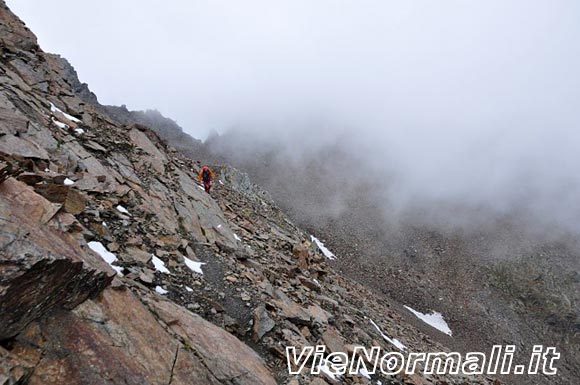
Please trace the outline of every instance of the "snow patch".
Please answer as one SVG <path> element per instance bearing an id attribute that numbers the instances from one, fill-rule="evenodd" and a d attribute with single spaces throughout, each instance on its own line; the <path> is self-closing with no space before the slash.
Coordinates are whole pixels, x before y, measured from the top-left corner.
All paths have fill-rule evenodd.
<path id="1" fill-rule="evenodd" d="M 73 185 L 75 182 L 68 178 L 65 178 L 64 183 L 63 181 L 64 185 Z"/>
<path id="2" fill-rule="evenodd" d="M 58 108 L 52 103 L 50 103 L 51 107 L 51 112 L 58 112 L 62 114 L 65 118 L 73 122 L 77 123 L 81 123 L 82 121 L 64 112 Z"/>
<path id="3" fill-rule="evenodd" d="M 85 130 L 81 128 L 77 128 L 74 130 L 76 134 L 81 135 L 85 133 Z"/>
<path id="4" fill-rule="evenodd" d="M 324 243 L 312 235 L 311 234 L 311 239 L 326 257 L 331 260 L 335 260 L 337 258 L 336 257 L 329 249 L 325 247 Z"/>
<path id="5" fill-rule="evenodd" d="M 57 125 L 59 128 L 64 129 L 68 129 L 69 127 L 69 126 L 61 122 L 54 118 L 52 118 L 53 123 Z"/>
<path id="6" fill-rule="evenodd" d="M 359 370 L 359 374 L 368 379 L 369 380 L 371 380 L 370 374 L 368 372 L 364 367 L 361 367 Z"/>
<path id="7" fill-rule="evenodd" d="M 120 212 L 125 214 L 129 214 L 130 216 L 130 214 L 127 209 L 120 205 L 118 205 L 117 207 L 116 205 L 116 210 Z"/>
<path id="8" fill-rule="evenodd" d="M 400 350 L 403 351 L 407 350 L 407 347 L 402 343 L 398 340 L 393 338 L 393 339 L 384 334 L 377 324 L 372 320 L 370 320 L 371 323 L 381 335 L 383 339 L 392 344 Z"/>
<path id="9" fill-rule="evenodd" d="M 203 274 L 203 270 L 202 272 L 201 266 L 205 264 L 206 263 L 198 262 L 194 261 L 184 256 L 184 260 L 187 267 L 190 268 L 193 272 L 204 275 Z"/>
<path id="10" fill-rule="evenodd" d="M 421 320 L 429 325 L 450 336 L 452 336 L 452 332 L 448 325 L 444 319 L 441 313 L 435 312 L 433 311 L 429 314 L 425 314 L 420 312 L 413 309 L 408 306 L 403 306 Z"/>
<path id="11" fill-rule="evenodd" d="M 155 290 L 158 294 L 163 295 L 167 294 L 169 292 L 160 286 L 156 286 Z"/>
<path id="12" fill-rule="evenodd" d="M 187 286 L 185 286 L 186 291 L 189 292 L 193 292 L 193 289 Z"/>
<path id="13" fill-rule="evenodd" d="M 318 367 L 318 368 L 322 374 L 323 373 L 333 380 L 334 381 L 338 381 L 340 377 L 341 376 L 333 372 L 331 367 L 329 363 L 325 360 L 323 360 L 323 364 L 322 362 Z"/>
<path id="14" fill-rule="evenodd" d="M 169 274 L 171 274 L 169 270 L 165 267 L 165 263 L 155 255 L 152 255 L 152 263 L 153 263 L 156 270 L 162 273 Z"/>
<path id="15" fill-rule="evenodd" d="M 116 271 L 118 275 L 123 276 L 122 272 L 123 268 L 119 266 L 113 265 L 113 262 L 117 261 L 117 257 L 113 253 L 109 252 L 101 242 L 92 241 L 88 243 L 89 248 L 95 252 Z"/>
<path id="16" fill-rule="evenodd" d="M 237 241 L 242 241 L 242 240 L 237 234 L 233 233 L 234 237 Z"/>

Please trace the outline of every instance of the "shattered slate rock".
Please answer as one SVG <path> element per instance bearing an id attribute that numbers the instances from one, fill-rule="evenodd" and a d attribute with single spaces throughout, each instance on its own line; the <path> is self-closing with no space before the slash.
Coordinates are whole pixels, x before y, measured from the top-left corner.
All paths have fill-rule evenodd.
<path id="1" fill-rule="evenodd" d="M 273 329 L 277 324 L 269 317 L 268 312 L 264 306 L 260 306 L 255 309 L 254 313 L 253 336 L 254 341 L 259 341 L 267 333 Z"/>

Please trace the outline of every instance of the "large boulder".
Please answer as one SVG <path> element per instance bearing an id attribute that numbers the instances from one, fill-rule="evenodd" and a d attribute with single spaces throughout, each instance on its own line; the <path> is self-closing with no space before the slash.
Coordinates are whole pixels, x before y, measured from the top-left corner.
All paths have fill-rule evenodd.
<path id="1" fill-rule="evenodd" d="M 182 308 L 151 293 L 140 293 L 141 298 L 150 308 L 145 305 L 128 289 L 106 289 L 99 298 L 87 301 L 71 312 L 60 312 L 34 323 L 16 339 L 12 353 L 25 362 L 38 362 L 29 381 L 29 385 L 95 384 L 160 385 L 184 385 L 188 384 L 207 385 L 233 384 L 244 385 L 276 385 L 275 381 L 261 359 L 247 346 L 230 334 Z M 38 360 L 38 346 L 44 352 L 42 360 Z"/>
<path id="2" fill-rule="evenodd" d="M 148 303 L 154 313 L 158 315 L 174 334 L 181 340 L 191 347 L 192 356 L 197 357 L 203 365 L 219 383 L 225 384 L 250 385 L 275 385 L 276 381 L 272 377 L 263 360 L 250 348 L 231 334 L 183 308 L 163 299 L 157 299 Z"/>

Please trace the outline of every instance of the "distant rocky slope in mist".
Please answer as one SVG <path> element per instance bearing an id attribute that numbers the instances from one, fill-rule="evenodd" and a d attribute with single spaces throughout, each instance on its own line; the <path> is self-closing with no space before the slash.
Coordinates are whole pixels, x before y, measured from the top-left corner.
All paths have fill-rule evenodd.
<path id="1" fill-rule="evenodd" d="M 509 383 L 544 384 L 567 383 L 580 378 L 580 250 L 577 235 L 546 230 L 540 231 L 518 214 L 494 217 L 485 211 L 463 207 L 459 204 L 445 207 L 448 213 L 447 223 L 432 220 L 426 211 L 397 211 L 384 202 L 392 183 L 388 177 L 379 173 L 338 142 L 305 151 L 298 160 L 273 143 L 264 142 L 256 146 L 239 144 L 261 140 L 245 133 L 230 132 L 213 138 L 206 143 L 208 153 L 213 157 L 248 172 L 252 179 L 268 190 L 276 202 L 299 225 L 310 230 L 325 240 L 339 257 L 331 264 L 345 276 L 355 280 L 379 295 L 386 295 L 397 302 L 423 311 L 436 310 L 443 313 L 454 331 L 454 338 L 449 344 L 460 351 L 481 350 L 498 343 L 514 344 L 520 349 L 529 350 L 535 343 L 558 347 L 562 351 L 561 378 L 520 377 L 507 379 Z"/>
<path id="2" fill-rule="evenodd" d="M 194 180 L 201 164 L 182 155 L 142 123 L 131 123 L 97 104 L 97 98 L 77 78 L 71 66 L 62 58 L 42 52 L 34 36 L 0 0 L 0 281 L 0 384 L 136 384 L 256 385 L 261 384 L 329 384 L 337 382 L 327 374 L 288 376 L 283 347 L 325 344 L 332 351 L 351 351 L 354 345 L 377 346 L 392 352 L 394 338 L 412 351 L 441 351 L 447 348 L 413 325 L 394 303 L 337 274 L 308 234 L 292 223 L 246 175 L 230 167 L 215 167 L 220 179 L 209 197 Z M 491 378 L 465 378 L 455 375 L 372 376 L 372 380 L 362 375 L 341 377 L 341 384 L 499 384 Z"/>
<path id="3" fill-rule="evenodd" d="M 183 132 L 183 130 L 175 121 L 163 116 L 158 110 L 134 111 L 130 111 L 124 106 L 102 106 L 104 112 L 121 124 L 130 124 L 135 123 L 150 127 L 165 141 L 169 143 L 176 149 L 186 156 L 198 159 L 202 158 L 204 147 L 202 141 L 194 138 Z"/>

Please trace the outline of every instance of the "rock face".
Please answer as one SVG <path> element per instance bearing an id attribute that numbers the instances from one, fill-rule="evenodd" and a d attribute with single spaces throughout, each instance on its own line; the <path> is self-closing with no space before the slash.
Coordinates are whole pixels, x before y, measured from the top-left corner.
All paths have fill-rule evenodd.
<path id="1" fill-rule="evenodd" d="M 328 383 L 334 381 L 325 374 L 289 376 L 284 347 L 326 344 L 335 352 L 353 345 L 380 346 L 387 351 L 394 349 L 385 334 L 418 351 L 440 351 L 446 349 L 403 320 L 387 299 L 376 297 L 363 287 L 340 276 L 329 267 L 323 254 L 310 243 L 310 237 L 294 225 L 248 177 L 230 168 L 213 166 L 219 178 L 210 197 L 195 180 L 201 165 L 170 148 L 152 131 L 138 122 L 120 121 L 98 104 L 95 96 L 78 80 L 72 67 L 58 56 L 42 53 L 33 34 L 0 2 L 0 225 L 0 384 L 144 384 L 255 385 Z M 375 375 L 371 383 L 395 384 L 411 383 L 486 384 L 492 379 L 431 376 L 412 380 L 399 376 Z M 343 383 L 370 383 L 364 376 L 342 376 Z"/>
<path id="2" fill-rule="evenodd" d="M 81 247 L 82 243 L 71 235 L 54 229 L 50 226 L 61 207 L 50 202 L 34 192 L 31 188 L 18 181 L 10 179 L 0 185 L 0 220 L 2 224 L 0 231 L 0 243 L 2 262 L 0 269 L 0 340 L 11 338 L 21 331 L 30 321 L 42 316 L 55 307 L 73 308 L 88 298 L 100 292 L 112 279 L 111 270 L 101 259 Z"/>
<path id="3" fill-rule="evenodd" d="M 87 301 L 71 312 L 59 312 L 34 323 L 18 340 L 18 344 L 14 351 L 20 357 L 31 362 L 38 360 L 37 346 L 43 350 L 43 357 L 36 367 L 29 384 L 100 384 L 106 382 L 140 385 L 147 384 L 188 384 L 192 383 L 223 384 L 231 383 L 234 378 L 240 384 L 259 384 L 270 385 L 276 383 L 258 355 L 232 335 L 169 301 L 153 297 L 152 292 L 141 299 L 150 305 L 145 305 L 128 290 L 107 290 L 97 299 Z M 70 355 L 70 359 L 61 359 Z"/>

